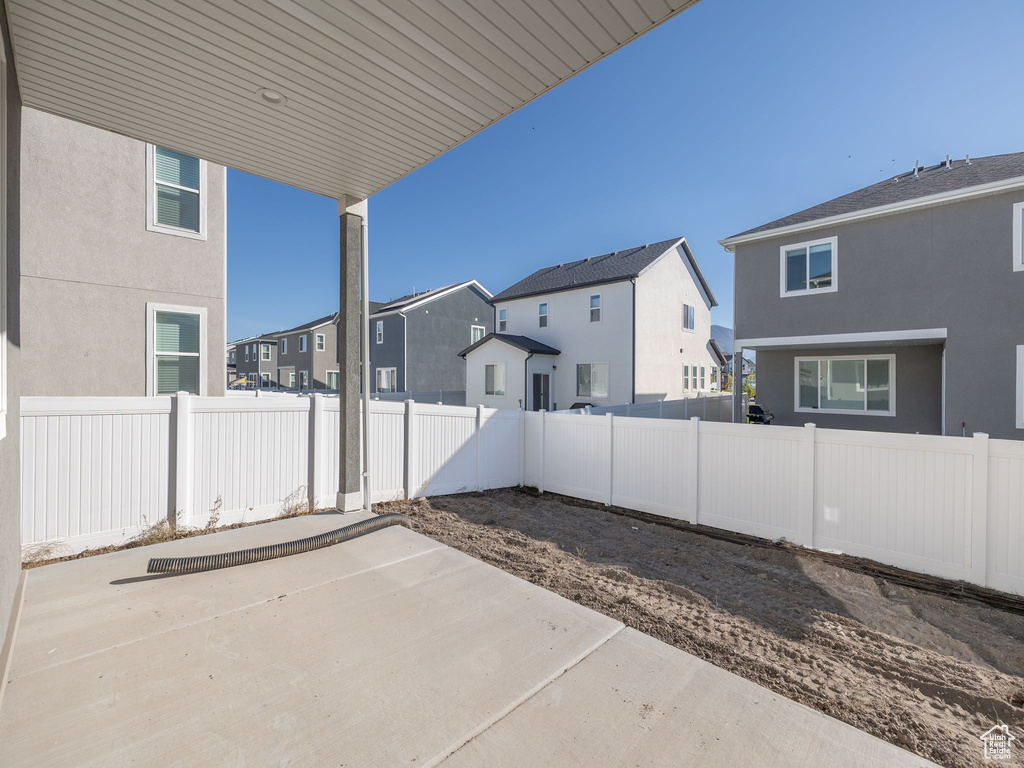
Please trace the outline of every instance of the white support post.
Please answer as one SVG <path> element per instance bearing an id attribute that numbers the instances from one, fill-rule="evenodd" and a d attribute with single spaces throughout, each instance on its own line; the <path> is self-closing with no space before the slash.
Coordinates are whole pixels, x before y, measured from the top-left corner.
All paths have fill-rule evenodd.
<path id="1" fill-rule="evenodd" d="M 524 409 L 520 407 L 519 412 L 519 444 L 519 484 L 521 487 L 525 485 L 526 447 L 526 413 Z"/>
<path id="2" fill-rule="evenodd" d="M 814 489 L 816 425 L 812 423 L 805 423 L 803 438 L 799 448 L 799 457 L 800 473 L 799 504 L 797 510 L 797 535 L 795 543 L 803 546 L 814 547 Z"/>
<path id="3" fill-rule="evenodd" d="M 973 484 L 971 580 L 980 585 L 989 586 L 987 558 L 988 552 L 988 489 L 989 437 L 987 433 L 976 432 L 973 436 Z"/>
<path id="4" fill-rule="evenodd" d="M 692 417 L 690 421 L 692 428 L 689 440 L 691 460 L 687 468 L 693 524 L 699 523 L 699 467 L 700 448 L 699 443 L 700 421 L 699 417 Z"/>
<path id="5" fill-rule="evenodd" d="M 544 493 L 545 463 L 545 440 L 546 410 L 541 408 L 540 412 L 539 444 L 538 457 L 539 461 L 538 480 L 538 492 Z"/>
<path id="6" fill-rule="evenodd" d="M 481 477 L 482 445 L 483 407 L 479 403 L 476 407 L 475 424 L 476 471 L 476 491 L 482 490 Z"/>
<path id="7" fill-rule="evenodd" d="M 610 412 L 606 414 L 607 430 L 608 463 L 607 492 L 605 506 L 611 506 L 613 502 L 614 447 L 614 415 Z"/>
<path id="8" fill-rule="evenodd" d="M 414 466 L 416 457 L 414 448 L 415 442 L 414 426 L 415 422 L 415 401 L 408 398 L 405 402 L 404 427 L 404 475 L 405 499 L 413 499 L 416 491 L 416 483 Z"/>
<path id="9" fill-rule="evenodd" d="M 191 519 L 191 507 L 190 498 L 192 467 L 191 411 L 190 396 L 188 392 L 180 391 L 176 393 L 175 475 L 175 495 L 171 523 L 172 527 L 180 523 L 184 526 L 189 526 Z"/>
<path id="10" fill-rule="evenodd" d="M 321 503 L 320 493 L 323 474 L 323 452 L 322 448 L 324 415 L 324 405 L 323 394 L 313 394 L 310 399 L 310 413 L 308 462 L 309 468 L 309 486 L 307 495 L 309 500 L 311 510 L 315 510 Z"/>

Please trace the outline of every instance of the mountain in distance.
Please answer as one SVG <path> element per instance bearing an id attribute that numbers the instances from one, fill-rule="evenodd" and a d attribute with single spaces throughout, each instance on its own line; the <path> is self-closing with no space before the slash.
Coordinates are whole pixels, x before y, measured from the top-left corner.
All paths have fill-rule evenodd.
<path id="1" fill-rule="evenodd" d="M 734 336 L 733 329 L 719 325 L 713 324 L 711 327 L 711 336 L 725 355 L 729 355 L 733 354 L 733 348 Z M 756 360 L 755 352 L 752 350 L 745 350 L 744 357 L 752 361 Z"/>

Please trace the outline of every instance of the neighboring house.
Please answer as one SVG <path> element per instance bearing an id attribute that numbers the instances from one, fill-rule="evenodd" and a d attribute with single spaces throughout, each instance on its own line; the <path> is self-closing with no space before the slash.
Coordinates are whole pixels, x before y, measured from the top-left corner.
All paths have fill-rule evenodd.
<path id="1" fill-rule="evenodd" d="M 282 388 L 305 390 L 331 389 L 337 391 L 339 383 L 338 326 L 338 314 L 336 312 L 292 328 L 271 335 L 277 340 L 277 369 L 275 376 Z"/>
<path id="2" fill-rule="evenodd" d="M 467 404 L 506 408 L 563 409 L 583 404 L 608 405 L 693 397 L 712 390 L 712 372 L 721 362 L 710 347 L 710 311 L 717 303 L 684 237 L 669 240 L 541 269 L 493 297 L 496 330 L 462 351 L 468 366 Z"/>
<path id="3" fill-rule="evenodd" d="M 710 380 L 709 389 L 714 392 L 721 391 L 724 377 L 728 375 L 725 370 L 728 356 L 724 354 L 717 340 L 712 336 L 709 340 L 709 350 L 712 356 L 712 360 L 713 364 L 709 372 Z"/>
<path id="4" fill-rule="evenodd" d="M 464 282 L 410 295 L 371 308 L 370 329 L 371 392 L 381 393 L 400 392 L 466 391 L 466 362 L 458 355 L 461 351 L 493 330 L 493 312 L 489 302 L 492 295 L 475 280 Z"/>
<path id="5" fill-rule="evenodd" d="M 236 387 L 253 388 L 271 388 L 279 386 L 277 377 L 278 341 L 273 335 L 265 335 L 240 340 L 233 342 L 236 361 L 236 379 L 232 381 Z"/>
<path id="6" fill-rule="evenodd" d="M 225 388 L 225 167 L 25 107 L 20 118 L 20 330 L 22 396 L 147 396 L 184 390 L 203 395 L 222 395 Z"/>
<path id="7" fill-rule="evenodd" d="M 235 341 L 227 345 L 225 358 L 226 360 L 226 368 L 227 372 L 226 379 L 226 384 L 229 388 L 238 378 L 236 359 L 236 355 L 239 350 Z"/>
<path id="8" fill-rule="evenodd" d="M 982 431 L 999 438 L 1024 439 L 1024 153 L 943 162 L 909 171 L 865 188 L 723 240 L 722 245 L 735 253 L 736 350 L 757 349 L 757 401 L 774 412 L 776 424 L 798 425 L 811 421 L 822 427 L 955 435 Z"/>
<path id="9" fill-rule="evenodd" d="M 742 359 L 741 371 L 743 377 L 750 377 L 755 375 L 756 367 L 755 362 L 744 356 Z M 725 355 L 724 371 L 726 376 L 733 376 L 733 355 Z"/>

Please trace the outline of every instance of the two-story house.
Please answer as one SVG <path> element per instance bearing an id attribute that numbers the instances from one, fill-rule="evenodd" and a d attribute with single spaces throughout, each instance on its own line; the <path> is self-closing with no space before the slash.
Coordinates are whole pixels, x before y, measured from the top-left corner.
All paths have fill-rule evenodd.
<path id="1" fill-rule="evenodd" d="M 271 335 L 277 340 L 277 370 L 275 377 L 282 388 L 308 390 L 328 389 L 337 391 L 339 383 L 338 313 L 336 312 Z"/>
<path id="2" fill-rule="evenodd" d="M 177 152 L 25 107 L 20 117 L 20 276 L 22 396 L 148 396 L 184 390 L 203 395 L 222 395 L 225 388 L 225 303 L 226 289 L 225 168 Z"/>
<path id="3" fill-rule="evenodd" d="M 493 313 L 489 301 L 492 295 L 475 280 L 464 282 L 406 296 L 370 308 L 370 337 L 371 391 L 378 393 L 407 392 L 466 391 L 466 362 L 458 355 L 465 347 L 482 338 L 493 330 Z"/>
<path id="4" fill-rule="evenodd" d="M 757 349 L 757 401 L 774 413 L 776 425 L 814 423 L 822 427 L 954 435 L 979 431 L 1001 438 L 1024 438 L 1024 153 L 951 160 L 927 167 L 920 166 L 857 191 L 720 241 L 735 254 L 736 350 Z"/>
<path id="5" fill-rule="evenodd" d="M 273 388 L 279 386 L 277 376 L 278 340 L 270 334 L 238 340 L 229 345 L 229 355 L 234 353 L 235 377 L 230 383 L 235 387 L 242 386 L 249 389 L 258 388 Z"/>
<path id="6" fill-rule="evenodd" d="M 495 330 L 460 352 L 467 362 L 467 405 L 552 410 L 584 405 L 609 405 L 684 398 L 712 391 L 713 372 L 722 362 L 710 345 L 710 311 L 717 303 L 685 238 L 672 239 L 541 269 L 494 296 Z"/>

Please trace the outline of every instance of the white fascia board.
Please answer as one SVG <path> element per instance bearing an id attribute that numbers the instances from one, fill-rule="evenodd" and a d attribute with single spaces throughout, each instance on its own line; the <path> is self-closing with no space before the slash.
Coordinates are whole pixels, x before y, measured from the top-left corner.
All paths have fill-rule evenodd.
<path id="1" fill-rule="evenodd" d="M 1021 176 L 948 192 L 939 193 L 897 203 L 880 206 L 763 231 L 723 239 L 718 242 L 728 251 L 733 251 L 736 245 L 759 241 L 829 226 L 955 202 L 966 199 L 1008 191 L 1024 186 L 1024 176 Z"/>
<path id="2" fill-rule="evenodd" d="M 734 341 L 734 350 L 740 348 L 755 349 L 781 347 L 831 346 L 857 344 L 869 344 L 893 342 L 936 342 L 945 341 L 947 334 L 947 328 L 934 328 L 932 329 L 920 329 L 872 332 L 829 334 L 799 336 L 738 339 Z"/>
<path id="3" fill-rule="evenodd" d="M 395 309 L 381 311 L 371 314 L 369 318 L 375 318 L 404 313 L 424 305 L 442 297 L 448 295 L 468 286 L 476 286 L 488 299 L 493 298 L 492 294 L 477 281 L 474 279 L 463 283 L 454 285 L 442 291 L 426 296 L 419 300 Z"/>

